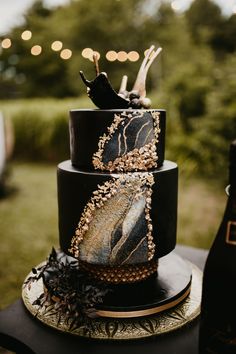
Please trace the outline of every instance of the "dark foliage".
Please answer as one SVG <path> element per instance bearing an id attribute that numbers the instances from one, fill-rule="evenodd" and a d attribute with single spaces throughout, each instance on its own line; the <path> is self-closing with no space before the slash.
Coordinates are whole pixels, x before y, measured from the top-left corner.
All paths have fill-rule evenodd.
<path id="1" fill-rule="evenodd" d="M 97 317 L 96 311 L 95 307 L 103 302 L 103 298 L 109 290 L 102 285 L 89 279 L 87 275 L 80 270 L 78 261 L 62 252 L 58 252 L 53 248 L 45 265 L 32 269 L 32 273 L 33 275 L 28 278 L 24 285 L 25 286 L 31 287 L 32 282 L 37 281 L 42 278 L 44 284 L 46 289 L 35 301 L 33 304 L 42 307 L 46 308 L 54 304 L 54 310 L 56 310 L 59 315 L 59 320 L 61 315 L 69 322 L 70 320 L 70 328 L 72 331 L 74 327 L 83 327 L 84 331 L 89 333 L 91 326 L 91 319 Z"/>

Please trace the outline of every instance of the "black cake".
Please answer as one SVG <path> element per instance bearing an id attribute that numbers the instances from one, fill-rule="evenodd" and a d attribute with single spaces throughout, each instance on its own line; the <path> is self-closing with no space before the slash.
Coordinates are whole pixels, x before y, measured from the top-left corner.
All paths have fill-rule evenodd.
<path id="1" fill-rule="evenodd" d="M 106 259 L 99 261 L 99 257 L 91 257 L 90 263 L 100 265 L 114 265 L 142 263 L 148 260 L 148 242 L 154 244 L 152 259 L 156 259 L 169 253 L 175 247 L 176 237 L 178 169 L 175 163 L 168 161 L 163 161 L 164 153 L 165 111 L 154 111 L 160 120 L 162 128 L 159 133 L 161 142 L 154 138 L 156 145 L 149 143 L 136 142 L 137 148 L 132 144 L 126 155 L 121 152 L 119 156 L 115 146 L 119 140 L 115 135 L 119 135 L 119 125 L 114 133 L 115 137 L 103 145 L 107 160 L 104 171 L 91 165 L 100 141 L 99 137 L 103 138 L 115 117 L 124 117 L 130 122 L 128 115 L 132 115 L 139 126 L 144 125 L 146 115 L 151 120 L 149 130 L 155 129 L 151 111 L 132 111 L 100 110 L 89 111 L 73 110 L 71 114 L 70 125 L 72 161 L 62 162 L 58 167 L 58 193 L 60 247 L 66 253 L 70 249 L 72 236 L 78 233 L 74 238 L 74 245 L 82 232 L 75 231 L 86 206 L 90 219 L 83 222 L 83 227 L 87 226 L 88 230 L 84 237 L 85 243 L 92 221 L 92 213 L 97 225 L 100 218 L 98 235 L 103 241 L 105 229 L 110 231 L 107 236 L 108 248 L 112 248 Z M 125 262 L 125 254 L 115 259 L 111 252 L 123 237 L 123 252 L 133 252 L 133 261 Z M 121 165 L 113 165 L 113 161 L 123 158 L 136 149 L 138 150 L 138 156 L 133 163 L 135 168 L 128 166 L 128 159 Z M 132 216 L 132 208 L 136 210 L 140 204 L 140 212 L 132 217 L 137 219 L 122 236 L 122 223 L 125 230 L 124 218 L 130 223 Z M 146 146 L 153 149 L 158 158 L 157 162 L 146 156 Z M 127 133 L 127 145 L 136 140 L 134 136 Z M 148 233 L 147 242 L 142 242 L 135 255 L 134 249 Z M 145 160 L 151 160 L 151 168 L 145 167 Z M 109 152 L 109 142 L 112 146 L 111 161 L 108 156 Z M 124 197 L 122 201 L 119 195 L 119 187 Z M 101 253 L 107 252 L 102 245 Z M 130 131 L 136 135 L 135 127 Z M 91 200 L 96 210 L 92 210 Z M 120 122 L 120 126 L 123 131 L 124 127 Z M 160 159 L 156 152 L 160 151 Z M 98 210 L 101 215 L 96 217 Z M 116 188 L 116 193 L 110 193 Z M 109 244 L 108 237 L 112 238 Z M 92 130 L 92 138 L 89 137 Z M 106 189 L 102 193 L 104 185 Z M 149 216 L 150 220 L 144 219 Z M 107 171 L 108 167 L 112 172 Z"/>
<path id="2" fill-rule="evenodd" d="M 37 280 L 41 277 L 43 281 L 44 293 L 34 304 L 42 305 L 41 299 L 61 304 L 64 311 L 72 317 L 82 305 L 77 303 L 81 292 L 94 286 L 104 290 L 102 298 L 98 296 L 98 301 L 92 301 L 97 315 L 109 318 L 134 318 L 158 313 L 178 305 L 188 296 L 191 286 L 191 267 L 183 260 L 172 252 L 176 244 L 178 177 L 178 168 L 176 163 L 165 160 L 165 138 L 166 116 L 165 110 L 150 108 L 144 87 L 148 63 L 154 60 L 156 51 L 150 60 L 153 50 L 152 46 L 143 62 L 132 92 L 127 92 L 124 84 L 118 95 L 112 88 L 105 73 L 98 73 L 95 81 L 87 81 L 82 73 L 83 80 L 89 89 L 89 96 L 100 109 L 71 110 L 69 123 L 71 160 L 65 161 L 58 165 L 58 198 L 60 251 L 54 251 L 46 265 L 35 271 Z M 78 274 L 83 274 L 86 286 L 77 286 Z M 63 307 L 68 298 L 67 293 L 72 296 L 67 307 Z M 35 277 L 30 277 L 27 284 Z M 75 301 L 74 293 L 78 295 Z"/>

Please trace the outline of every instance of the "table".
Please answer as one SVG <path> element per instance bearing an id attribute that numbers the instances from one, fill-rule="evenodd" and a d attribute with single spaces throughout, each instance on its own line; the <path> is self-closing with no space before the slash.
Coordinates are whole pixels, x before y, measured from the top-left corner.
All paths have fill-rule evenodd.
<path id="1" fill-rule="evenodd" d="M 19 354 L 66 354 L 141 354 L 198 354 L 198 342 L 199 320 L 196 320 L 189 325 L 179 331 L 172 332 L 171 334 L 149 338 L 144 340 L 115 342 L 108 341 L 90 340 L 73 336 L 69 334 L 65 334 L 44 325 L 32 316 L 25 308 L 21 298 L 4 310 L 0 312 L 0 345 Z M 176 252 L 184 258 L 189 260 L 203 270 L 207 255 L 207 251 L 190 247 L 177 245 Z"/>

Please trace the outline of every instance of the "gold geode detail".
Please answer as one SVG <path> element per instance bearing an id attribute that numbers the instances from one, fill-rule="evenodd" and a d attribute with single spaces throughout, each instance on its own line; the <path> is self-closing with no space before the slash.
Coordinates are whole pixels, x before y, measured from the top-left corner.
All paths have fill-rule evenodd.
<path id="1" fill-rule="evenodd" d="M 158 159 L 156 146 L 159 140 L 158 141 L 160 130 L 160 112 L 154 111 L 144 111 L 140 112 L 136 111 L 133 112 L 125 111 L 119 115 L 115 113 L 113 122 L 110 127 L 107 128 L 109 134 L 104 134 L 99 140 L 98 146 L 98 150 L 93 156 L 93 164 L 95 169 L 106 170 L 111 172 L 116 171 L 120 172 L 141 171 L 146 171 L 152 168 L 156 168 Z M 124 120 L 128 118 L 130 119 L 135 118 L 142 118 L 145 112 L 150 113 L 153 119 L 153 128 L 154 138 L 148 143 L 139 148 L 135 148 L 132 150 L 116 158 L 112 161 L 109 161 L 106 165 L 102 160 L 105 146 L 112 137 L 115 132 L 121 124 L 124 124 Z"/>
<path id="2" fill-rule="evenodd" d="M 103 282 L 115 284 L 126 283 L 132 283 L 141 281 L 145 280 L 157 272 L 158 260 L 152 260 L 152 261 L 142 264 L 129 265 L 112 267 L 92 265 L 84 262 L 80 262 L 81 269 L 85 271 L 92 277 L 97 280 L 103 281 Z"/>
<path id="3" fill-rule="evenodd" d="M 80 245 L 86 237 L 86 233 L 89 232 L 89 229 L 96 216 L 96 211 L 106 206 L 110 199 L 123 192 L 124 186 L 134 194 L 136 199 L 143 197 L 145 198 L 145 209 L 144 207 L 147 229 L 147 233 L 143 236 L 147 238 L 148 258 L 148 262 L 153 258 L 155 251 L 155 243 L 153 242 L 152 229 L 152 222 L 150 214 L 151 206 L 152 186 L 154 183 L 154 178 L 152 173 L 140 172 L 135 172 L 133 173 L 122 174 L 115 176 L 113 175 L 111 180 L 107 181 L 103 185 L 98 185 L 98 189 L 92 193 L 93 195 L 85 207 L 80 219 L 79 223 L 71 242 L 71 247 L 69 250 L 76 258 L 80 258 Z"/>

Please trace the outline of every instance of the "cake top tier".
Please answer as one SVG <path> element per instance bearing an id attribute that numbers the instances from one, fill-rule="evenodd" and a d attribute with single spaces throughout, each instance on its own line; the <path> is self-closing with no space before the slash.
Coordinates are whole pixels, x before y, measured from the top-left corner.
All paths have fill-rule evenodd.
<path id="1" fill-rule="evenodd" d="M 123 109 L 132 108 L 136 109 L 145 108 L 150 108 L 151 104 L 150 99 L 146 97 L 146 79 L 148 71 L 152 63 L 162 50 L 162 48 L 158 48 L 155 52 L 153 44 L 148 50 L 141 65 L 135 82 L 133 87 L 131 91 L 127 91 L 127 84 L 128 78 L 125 74 L 122 78 L 120 88 L 118 93 L 113 89 L 111 85 L 105 72 L 99 72 L 98 59 L 95 53 L 93 57 L 97 76 L 94 80 L 90 81 L 86 79 L 82 71 L 80 71 L 81 78 L 87 87 L 87 91 L 88 95 L 96 106 L 101 109 Z"/>
<path id="2" fill-rule="evenodd" d="M 127 76 L 123 76 L 121 83 L 120 89 L 118 93 L 113 89 L 109 81 L 106 73 L 99 72 L 97 55 L 93 56 L 97 75 L 95 79 L 91 81 L 87 80 L 82 72 L 80 72 L 83 81 L 87 87 L 89 96 L 99 109 L 93 110 L 72 110 L 70 113 L 70 139 L 71 159 L 73 166 L 87 170 L 96 170 L 114 172 L 123 172 L 146 171 L 162 166 L 164 158 L 165 132 L 165 111 L 161 110 L 150 110 L 151 101 L 146 96 L 146 77 L 151 64 L 161 51 L 161 47 L 154 51 L 154 46 L 151 46 L 147 52 L 139 70 L 134 86 L 130 92 L 127 91 Z"/>
<path id="3" fill-rule="evenodd" d="M 129 109 L 125 110 L 114 110 L 74 110 L 70 112 L 70 148 L 72 165 L 78 168 L 88 171 L 130 172 L 137 171 L 147 171 L 161 166 L 164 160 L 165 142 L 165 110 L 146 110 L 142 109 L 138 110 Z"/>

